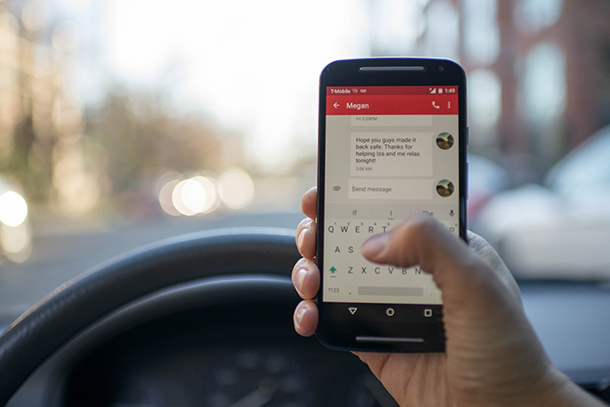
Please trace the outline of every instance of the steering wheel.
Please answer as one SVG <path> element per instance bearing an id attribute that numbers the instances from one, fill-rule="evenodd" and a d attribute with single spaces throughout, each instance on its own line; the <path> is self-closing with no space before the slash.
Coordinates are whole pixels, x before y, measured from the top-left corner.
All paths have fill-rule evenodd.
<path id="1" fill-rule="evenodd" d="M 60 348 L 85 330 L 127 304 L 167 288 L 203 278 L 217 276 L 244 276 L 249 275 L 281 277 L 285 282 L 278 287 L 285 295 L 297 297 L 289 282 L 291 269 L 300 256 L 295 245 L 293 231 L 282 229 L 227 229 L 217 231 L 198 233 L 175 238 L 156 243 L 109 261 L 63 284 L 14 322 L 0 338 L 0 405 L 5 405 L 13 395 L 33 372 Z"/>

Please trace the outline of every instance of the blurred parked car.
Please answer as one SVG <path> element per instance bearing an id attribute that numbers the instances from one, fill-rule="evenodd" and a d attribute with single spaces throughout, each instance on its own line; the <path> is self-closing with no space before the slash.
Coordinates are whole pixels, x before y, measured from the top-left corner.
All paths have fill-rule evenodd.
<path id="1" fill-rule="evenodd" d="M 28 215 L 28 205 L 20 187 L 16 184 L 5 178 L 0 175 L 0 254 L 11 261 L 20 262 L 25 260 L 29 257 L 32 247 L 31 241 L 32 237 L 31 227 Z"/>
<path id="2" fill-rule="evenodd" d="M 489 159 L 479 155 L 469 153 L 468 158 L 468 214 L 468 225 L 470 229 L 477 230 L 479 217 L 485 207 L 492 197 L 509 187 L 509 178 L 506 170 L 499 165 Z"/>
<path id="3" fill-rule="evenodd" d="M 539 278 L 580 279 L 610 279 L 610 162 L 610 125 L 600 130 L 554 166 L 547 174 L 542 185 L 530 184 L 498 194 L 487 204 L 480 214 L 480 231 L 497 249 L 514 273 L 525 276 Z"/>

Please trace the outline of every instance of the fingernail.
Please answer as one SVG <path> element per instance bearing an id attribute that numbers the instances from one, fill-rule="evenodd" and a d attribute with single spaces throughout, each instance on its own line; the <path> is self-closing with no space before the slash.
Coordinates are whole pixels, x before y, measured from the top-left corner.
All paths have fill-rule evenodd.
<path id="1" fill-rule="evenodd" d="M 308 226 L 303 227 L 303 228 L 299 234 L 297 241 L 298 247 L 302 247 L 303 242 L 306 233 L 309 228 L 309 224 L 306 225 Z"/>
<path id="2" fill-rule="evenodd" d="M 387 246 L 389 238 L 389 233 L 384 233 L 382 234 L 376 235 L 367 240 L 363 245 L 361 250 L 364 256 L 371 259 L 375 259 L 384 251 Z"/>
<path id="3" fill-rule="evenodd" d="M 301 322 L 304 316 L 307 312 L 307 308 L 303 307 L 298 307 L 294 314 L 293 320 L 295 328 L 300 328 Z"/>
<path id="4" fill-rule="evenodd" d="M 305 268 L 300 268 L 297 272 L 295 276 L 295 286 L 299 291 L 302 289 L 304 281 L 308 272 Z"/>

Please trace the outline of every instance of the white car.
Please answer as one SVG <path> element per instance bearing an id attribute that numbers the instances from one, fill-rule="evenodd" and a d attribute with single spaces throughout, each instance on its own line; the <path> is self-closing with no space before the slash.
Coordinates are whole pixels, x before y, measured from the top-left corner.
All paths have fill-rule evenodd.
<path id="1" fill-rule="evenodd" d="M 610 160 L 610 125 L 601 130 L 559 162 L 548 172 L 543 185 L 531 184 L 496 195 L 483 210 L 479 219 L 482 233 L 496 248 L 514 273 L 524 277 L 590 280 L 610 280 Z"/>

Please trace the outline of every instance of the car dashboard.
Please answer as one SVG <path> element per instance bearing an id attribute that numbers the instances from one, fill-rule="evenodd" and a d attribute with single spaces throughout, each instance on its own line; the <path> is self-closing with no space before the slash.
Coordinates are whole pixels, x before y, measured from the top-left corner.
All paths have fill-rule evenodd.
<path id="1" fill-rule="evenodd" d="M 292 329 L 292 310 L 298 299 L 288 278 L 252 275 L 207 279 L 172 288 L 131 304 L 92 327 L 59 351 L 37 371 L 11 400 L 10 406 L 251 406 L 393 406 L 397 405 L 363 363 L 351 353 L 334 351 L 321 346 L 315 338 L 301 338 Z"/>

